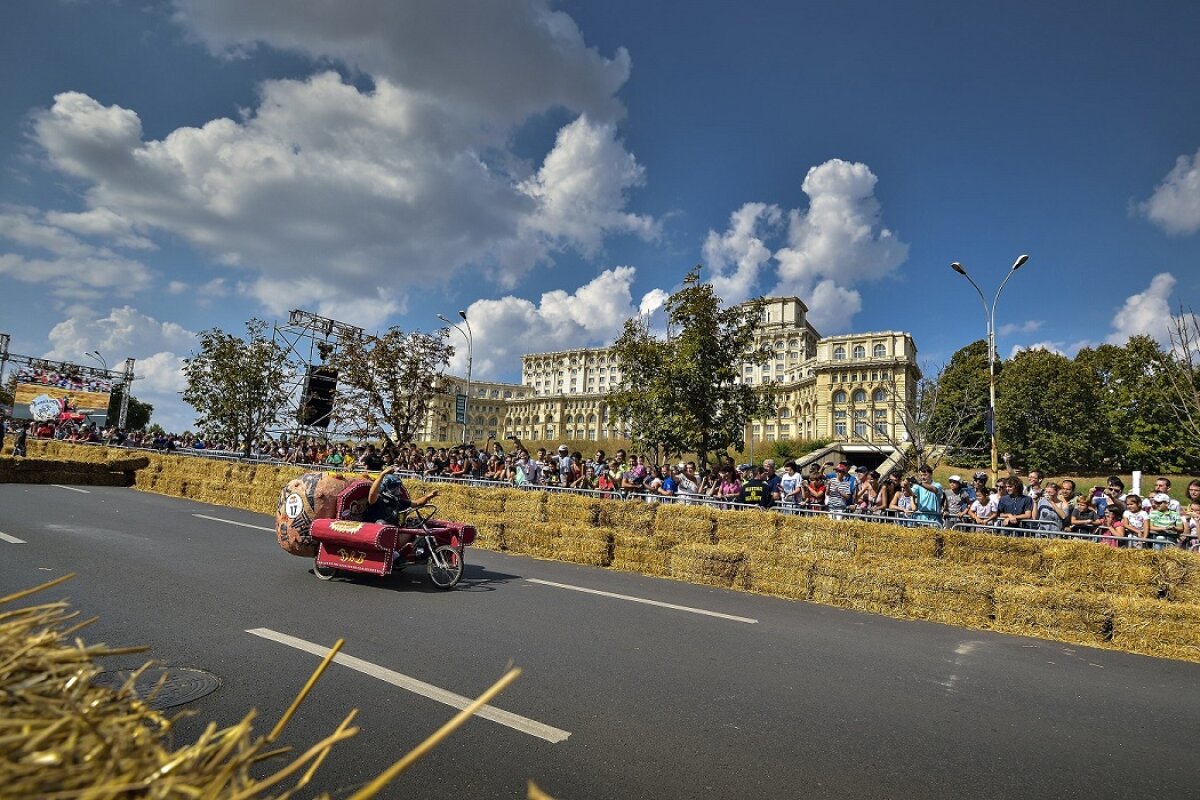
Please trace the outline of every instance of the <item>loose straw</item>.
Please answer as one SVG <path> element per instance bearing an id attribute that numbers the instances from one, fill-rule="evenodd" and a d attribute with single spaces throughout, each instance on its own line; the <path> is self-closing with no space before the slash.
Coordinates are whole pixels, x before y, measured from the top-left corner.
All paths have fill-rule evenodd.
<path id="1" fill-rule="evenodd" d="M 371 783 L 351 796 L 350 800 L 369 800 L 431 750 L 515 680 L 521 673 L 521 668 L 514 668 L 507 673 L 491 687 L 446 723 L 427 739 L 374 779 Z"/>
<path id="2" fill-rule="evenodd" d="M 291 705 L 264 741 L 269 744 L 276 740 L 320 677 L 344 644 L 345 639 L 338 639 L 324 659 L 318 666 L 306 684 L 293 701 Z"/>

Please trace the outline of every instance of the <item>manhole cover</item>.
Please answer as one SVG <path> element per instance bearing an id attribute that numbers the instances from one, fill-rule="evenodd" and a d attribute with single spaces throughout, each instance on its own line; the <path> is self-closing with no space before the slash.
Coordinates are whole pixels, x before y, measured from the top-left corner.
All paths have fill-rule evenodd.
<path id="1" fill-rule="evenodd" d="M 134 683 L 134 693 L 145 701 L 153 691 L 162 677 L 166 675 L 165 681 L 153 698 L 147 701 L 148 706 L 158 711 L 182 705 L 204 697 L 219 688 L 221 682 L 215 675 L 199 669 L 166 667 L 162 668 L 146 668 Z M 134 670 L 116 670 L 99 673 L 91 683 L 117 691 L 123 687 L 134 673 Z"/>

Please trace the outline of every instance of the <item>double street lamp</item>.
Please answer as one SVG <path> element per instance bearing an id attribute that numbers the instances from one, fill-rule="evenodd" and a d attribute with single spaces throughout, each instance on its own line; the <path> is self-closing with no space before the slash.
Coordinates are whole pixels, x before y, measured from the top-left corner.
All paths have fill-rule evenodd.
<path id="1" fill-rule="evenodd" d="M 462 442 L 466 443 L 468 439 L 468 430 L 471 392 L 472 388 L 473 338 L 473 334 L 465 311 L 461 310 L 457 313 L 462 320 L 462 325 L 453 322 L 441 314 L 436 315 L 438 319 L 454 329 L 467 340 L 467 385 L 463 419 Z"/>
<path id="2" fill-rule="evenodd" d="M 106 361 L 99 351 L 95 350 L 96 351 L 90 351 L 84 354 L 87 357 L 97 361 L 107 373 L 108 369 Z"/>
<path id="3" fill-rule="evenodd" d="M 1005 285 L 1018 269 L 1026 263 L 1029 256 L 1023 253 L 1015 261 L 998 288 L 992 302 L 990 309 L 982 291 L 960 263 L 955 262 L 950 265 L 953 270 L 967 279 L 977 292 L 983 305 L 987 330 L 989 377 L 989 404 L 987 426 L 991 444 L 991 469 L 994 481 L 998 480 L 998 460 L 995 412 L 996 402 L 995 379 L 996 346 L 995 341 L 995 310 L 1000 295 Z"/>

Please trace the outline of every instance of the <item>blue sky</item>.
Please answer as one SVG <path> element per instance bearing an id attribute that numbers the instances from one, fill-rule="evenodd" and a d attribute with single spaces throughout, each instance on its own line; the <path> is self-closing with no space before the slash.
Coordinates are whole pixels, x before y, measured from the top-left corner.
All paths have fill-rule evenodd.
<path id="1" fill-rule="evenodd" d="M 985 331 L 978 296 L 948 265 L 961 261 L 990 296 L 1017 254 L 1031 255 L 998 304 L 999 352 L 1040 345 L 1065 352 L 1146 332 L 1165 341 L 1170 312 L 1200 296 L 1200 47 L 1200 6 L 1191 3 L 711 2 L 396 2 L 392 0 L 185 0 L 154 2 L 17 0 L 0 9 L 0 331 L 12 334 L 14 352 L 74 360 L 97 348 L 111 364 L 134 356 L 141 376 L 134 393 L 156 405 L 156 422 L 188 428 L 190 411 L 178 401 L 179 367 L 204 328 L 238 329 L 251 315 L 275 321 L 297 306 L 365 327 L 436 328 L 436 315 L 467 309 L 474 329 L 476 375 L 515 381 L 521 353 L 607 343 L 631 314 L 654 309 L 696 262 L 730 301 L 774 291 L 803 297 L 821 333 L 900 329 L 914 334 L 922 359 L 934 366 Z"/>

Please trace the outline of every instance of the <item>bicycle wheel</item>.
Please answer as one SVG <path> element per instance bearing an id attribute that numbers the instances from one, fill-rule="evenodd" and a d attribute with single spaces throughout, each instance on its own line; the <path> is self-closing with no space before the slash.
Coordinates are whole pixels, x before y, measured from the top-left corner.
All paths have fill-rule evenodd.
<path id="1" fill-rule="evenodd" d="M 328 581 L 337 575 L 338 571 L 336 568 L 320 565 L 314 561 L 313 571 L 317 578 L 324 581 Z"/>
<path id="2" fill-rule="evenodd" d="M 464 566 L 462 557 L 459 550 L 449 545 L 440 545 L 429 554 L 428 561 L 428 570 L 430 578 L 434 585 L 442 589 L 451 589 L 458 583 L 461 578 Z"/>

